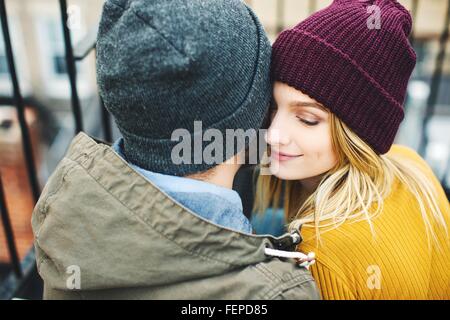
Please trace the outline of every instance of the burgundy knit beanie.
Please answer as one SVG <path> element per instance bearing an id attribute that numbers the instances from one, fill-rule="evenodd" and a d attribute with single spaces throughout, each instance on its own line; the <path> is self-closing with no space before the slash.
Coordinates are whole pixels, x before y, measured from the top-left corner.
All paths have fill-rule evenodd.
<path id="1" fill-rule="evenodd" d="M 380 155 L 389 151 L 404 115 L 403 106 L 408 82 L 416 61 L 416 55 L 408 40 L 412 25 L 412 20 L 408 11 L 395 0 L 335 0 L 331 5 L 314 14 L 291 29 L 283 31 L 279 36 L 273 46 L 272 61 L 272 80 L 285 83 L 299 90 L 313 98 L 329 109 Z M 380 14 L 379 25 L 373 22 L 378 9 Z"/>

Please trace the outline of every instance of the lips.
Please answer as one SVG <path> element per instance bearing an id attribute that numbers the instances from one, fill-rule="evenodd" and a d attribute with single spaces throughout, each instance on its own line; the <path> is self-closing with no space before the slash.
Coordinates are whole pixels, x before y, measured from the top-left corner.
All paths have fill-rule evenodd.
<path id="1" fill-rule="evenodd" d="M 272 158 L 279 161 L 286 161 L 298 158 L 302 156 L 303 155 L 293 155 L 285 153 L 274 151 L 272 149 L 271 154 L 271 158 Z"/>

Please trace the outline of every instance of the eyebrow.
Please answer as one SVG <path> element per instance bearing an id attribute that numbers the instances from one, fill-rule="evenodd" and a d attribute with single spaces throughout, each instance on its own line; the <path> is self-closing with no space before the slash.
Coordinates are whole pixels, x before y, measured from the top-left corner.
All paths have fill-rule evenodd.
<path id="1" fill-rule="evenodd" d="M 311 107 L 319 109 L 325 112 L 328 112 L 328 110 L 322 105 L 316 102 L 295 101 L 294 101 L 289 104 L 290 107 Z"/>

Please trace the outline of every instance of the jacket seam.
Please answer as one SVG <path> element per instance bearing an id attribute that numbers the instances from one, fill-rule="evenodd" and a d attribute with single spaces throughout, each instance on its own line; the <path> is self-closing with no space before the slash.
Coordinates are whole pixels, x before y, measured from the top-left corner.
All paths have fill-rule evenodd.
<path id="1" fill-rule="evenodd" d="M 306 283 L 310 282 L 314 282 L 314 280 L 311 276 L 310 278 L 303 274 L 302 274 L 280 284 L 274 287 L 273 287 L 269 290 L 263 295 L 264 299 L 272 300 L 281 295 L 285 292 L 296 287 L 299 287 Z"/>
<path id="2" fill-rule="evenodd" d="M 270 279 L 274 281 L 278 280 L 282 280 L 282 277 L 281 277 L 277 275 L 268 268 L 263 264 L 259 264 L 254 267 L 263 274 Z"/>
<path id="3" fill-rule="evenodd" d="M 277 275 L 264 265 L 260 264 L 255 266 L 255 269 L 264 276 L 276 283 L 272 286 L 264 293 L 260 296 L 264 299 L 272 299 L 278 295 L 280 295 L 284 292 L 295 287 L 296 286 L 300 286 L 305 283 L 310 281 L 314 282 L 314 279 L 306 274 L 296 275 L 298 276 L 291 277 L 287 280 L 282 277 Z M 292 272 L 289 273 L 289 275 L 292 276 Z M 275 293 L 274 291 L 279 291 Z"/>
<path id="4" fill-rule="evenodd" d="M 64 184 L 64 181 L 68 174 L 75 168 L 75 164 L 72 164 L 67 166 L 66 171 L 63 175 L 58 183 L 60 183 L 59 184 L 56 190 L 47 196 L 44 201 L 40 206 L 39 204 L 38 210 L 40 215 L 39 218 L 39 226 L 35 236 L 37 242 L 39 243 L 39 238 L 40 232 L 47 217 L 47 213 L 49 205 L 52 203 L 56 200 L 56 197 L 62 188 Z M 52 200 L 51 202 L 49 201 Z"/>
<path id="5" fill-rule="evenodd" d="M 71 166 L 68 165 L 66 169 L 66 171 L 58 182 L 59 185 L 58 186 L 53 192 L 47 195 L 42 205 L 39 206 L 39 210 L 43 215 L 47 215 L 46 214 L 47 209 L 50 204 L 49 200 L 58 194 L 62 187 L 63 187 L 64 181 L 64 180 L 66 177 L 75 166 L 74 164 L 69 165 Z"/>

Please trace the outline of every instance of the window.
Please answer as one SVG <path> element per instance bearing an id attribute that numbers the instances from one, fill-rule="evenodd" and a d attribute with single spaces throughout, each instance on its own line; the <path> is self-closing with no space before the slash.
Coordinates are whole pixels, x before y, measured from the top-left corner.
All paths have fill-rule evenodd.
<path id="1" fill-rule="evenodd" d="M 42 78 L 47 95 L 52 98 L 63 99 L 68 99 L 71 95 L 65 56 L 65 46 L 60 17 L 55 12 L 54 16 L 49 14 L 45 15 L 41 15 L 37 17 L 37 35 L 39 51 L 41 59 L 41 69 Z M 88 96 L 94 92 L 95 88 L 88 80 L 89 72 L 88 58 L 76 63 L 77 75 L 77 90 L 80 98 Z M 70 30 L 72 39 L 72 44 L 76 44 L 85 34 L 83 27 L 78 29 Z"/>
<path id="2" fill-rule="evenodd" d="M 29 78 L 26 72 L 28 65 L 26 60 L 24 44 L 21 29 L 17 19 L 13 15 L 8 18 L 10 36 L 12 44 L 16 70 L 22 95 L 26 96 L 30 93 L 31 89 Z M 12 96 L 12 85 L 10 77 L 3 36 L 3 31 L 0 24 L 0 95 L 7 96 Z"/>

